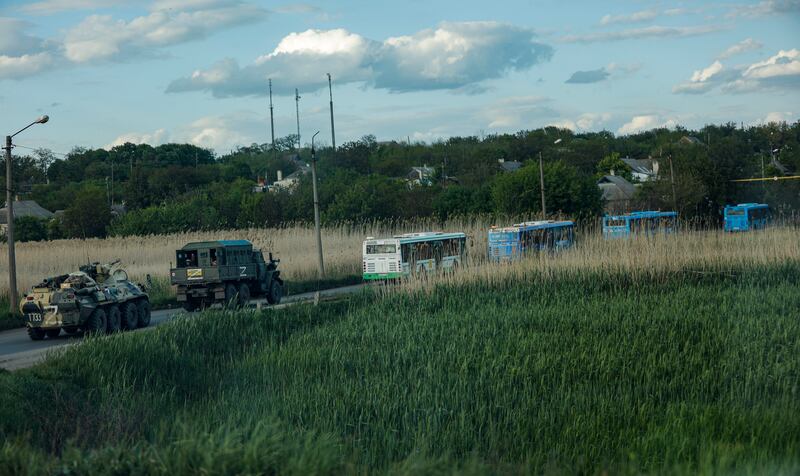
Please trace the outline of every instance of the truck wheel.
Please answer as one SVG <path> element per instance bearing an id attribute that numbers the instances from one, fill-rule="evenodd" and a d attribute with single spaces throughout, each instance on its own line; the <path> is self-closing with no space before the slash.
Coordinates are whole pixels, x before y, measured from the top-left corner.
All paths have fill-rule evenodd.
<path id="1" fill-rule="evenodd" d="M 151 311 L 149 301 L 145 299 L 139 302 L 137 306 L 139 313 L 138 325 L 140 329 L 146 327 L 150 324 L 151 316 Z"/>
<path id="2" fill-rule="evenodd" d="M 107 333 L 114 333 L 120 331 L 122 326 L 121 319 L 121 313 L 119 308 L 117 305 L 113 305 L 108 308 L 107 317 Z"/>
<path id="3" fill-rule="evenodd" d="M 122 324 L 124 329 L 129 330 L 133 330 L 138 328 L 139 319 L 139 315 L 137 307 L 135 303 L 129 303 L 125 304 L 122 310 Z"/>
<path id="4" fill-rule="evenodd" d="M 241 307 L 245 307 L 249 302 L 251 297 L 250 292 L 249 286 L 245 283 L 241 283 L 238 290 L 238 305 Z"/>
<path id="5" fill-rule="evenodd" d="M 58 337 L 60 333 L 61 329 L 60 328 L 56 328 L 54 329 L 49 329 L 45 330 L 47 337 L 52 339 Z"/>
<path id="6" fill-rule="evenodd" d="M 227 283 L 225 287 L 225 298 L 224 307 L 228 307 L 230 308 L 234 307 L 237 303 L 237 299 L 238 291 L 235 285 L 231 283 Z"/>
<path id="7" fill-rule="evenodd" d="M 100 308 L 96 308 L 89 317 L 85 326 L 85 332 L 88 334 L 92 334 L 96 335 L 106 332 L 106 327 L 107 321 L 106 314 L 104 310 Z"/>
<path id="8" fill-rule="evenodd" d="M 276 280 L 272 280 L 267 294 L 267 299 L 268 303 L 273 304 L 279 304 L 281 300 L 283 290 L 281 284 Z"/>
<path id="9" fill-rule="evenodd" d="M 184 310 L 188 311 L 186 312 L 191 312 L 195 311 L 198 307 L 196 301 L 190 298 L 187 298 L 187 300 L 183 302 L 182 306 Z"/>
<path id="10" fill-rule="evenodd" d="M 27 330 L 29 336 L 31 340 L 36 341 L 42 340 L 45 336 L 45 332 L 43 329 L 36 327 L 28 327 Z"/>

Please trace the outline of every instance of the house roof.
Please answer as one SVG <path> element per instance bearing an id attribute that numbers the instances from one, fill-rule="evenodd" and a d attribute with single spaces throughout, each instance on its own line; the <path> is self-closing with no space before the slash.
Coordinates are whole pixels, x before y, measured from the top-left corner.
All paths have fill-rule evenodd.
<path id="1" fill-rule="evenodd" d="M 610 175 L 606 175 L 598 180 L 598 186 L 602 191 L 603 199 L 607 201 L 628 200 L 632 199 L 634 196 L 636 191 L 636 187 L 625 179 L 623 177 Z"/>
<path id="2" fill-rule="evenodd" d="M 13 213 L 15 218 L 26 217 L 32 217 L 42 219 L 47 219 L 52 218 L 54 214 L 40 206 L 38 203 L 32 200 L 23 200 L 21 201 L 14 201 Z M 0 208 L 0 224 L 7 224 L 7 207 Z"/>
<path id="3" fill-rule="evenodd" d="M 499 163 L 500 168 L 507 172 L 513 172 L 520 169 L 523 165 L 521 162 L 517 161 L 504 161 Z"/>
<path id="4" fill-rule="evenodd" d="M 648 175 L 654 175 L 654 165 L 657 161 L 654 159 L 640 159 L 622 158 L 621 160 L 632 169 L 633 172 L 636 173 Z"/>

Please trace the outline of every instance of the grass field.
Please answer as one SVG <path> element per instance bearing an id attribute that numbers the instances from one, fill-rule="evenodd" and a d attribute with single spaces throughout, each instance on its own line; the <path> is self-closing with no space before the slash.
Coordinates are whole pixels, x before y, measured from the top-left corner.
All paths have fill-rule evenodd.
<path id="1" fill-rule="evenodd" d="M 563 256 L 542 255 L 513 266 L 464 267 L 459 274 L 372 290 L 343 302 L 256 313 L 211 313 L 161 326 L 153 331 L 95 339 L 33 369 L 0 376 L 0 474 L 233 474 L 384 474 L 515 473 L 798 474 L 800 468 L 800 254 L 796 231 L 776 229 L 767 233 L 732 236 L 712 233 L 682 239 L 674 237 L 602 245 L 588 241 Z"/>

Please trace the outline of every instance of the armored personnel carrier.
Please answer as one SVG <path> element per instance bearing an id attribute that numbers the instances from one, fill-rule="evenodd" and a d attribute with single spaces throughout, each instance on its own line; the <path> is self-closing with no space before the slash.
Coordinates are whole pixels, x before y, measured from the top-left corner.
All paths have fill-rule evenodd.
<path id="1" fill-rule="evenodd" d="M 192 311 L 218 303 L 229 306 L 244 306 L 254 296 L 265 296 L 270 305 L 279 303 L 283 294 L 283 281 L 277 268 L 279 261 L 273 258 L 270 252 L 268 262 L 261 251 L 253 248 L 252 243 L 246 240 L 221 240 L 215 241 L 189 243 L 176 252 L 176 267 L 170 270 L 171 284 L 177 287 L 177 299 L 187 311 Z"/>
<path id="2" fill-rule="evenodd" d="M 32 288 L 20 305 L 27 327 L 28 334 L 32 340 L 40 340 L 45 337 L 54 338 L 58 336 L 62 329 L 68 334 L 74 334 L 80 331 L 96 334 L 116 332 L 125 329 L 135 329 L 149 325 L 151 315 L 149 299 L 143 285 L 131 282 L 126 272 L 117 266 L 120 260 L 108 264 L 92 263 L 80 267 L 78 272 L 48 278 Z"/>

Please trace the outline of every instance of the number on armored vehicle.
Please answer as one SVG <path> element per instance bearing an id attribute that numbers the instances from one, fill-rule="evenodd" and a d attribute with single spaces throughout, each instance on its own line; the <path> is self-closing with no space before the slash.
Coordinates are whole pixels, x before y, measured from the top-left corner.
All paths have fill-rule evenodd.
<path id="1" fill-rule="evenodd" d="M 247 267 L 245 266 L 241 266 L 240 269 L 240 277 L 246 277 L 246 273 Z"/>
<path id="2" fill-rule="evenodd" d="M 28 318 L 30 322 L 41 322 L 43 318 L 42 314 L 40 313 L 28 313 Z"/>

